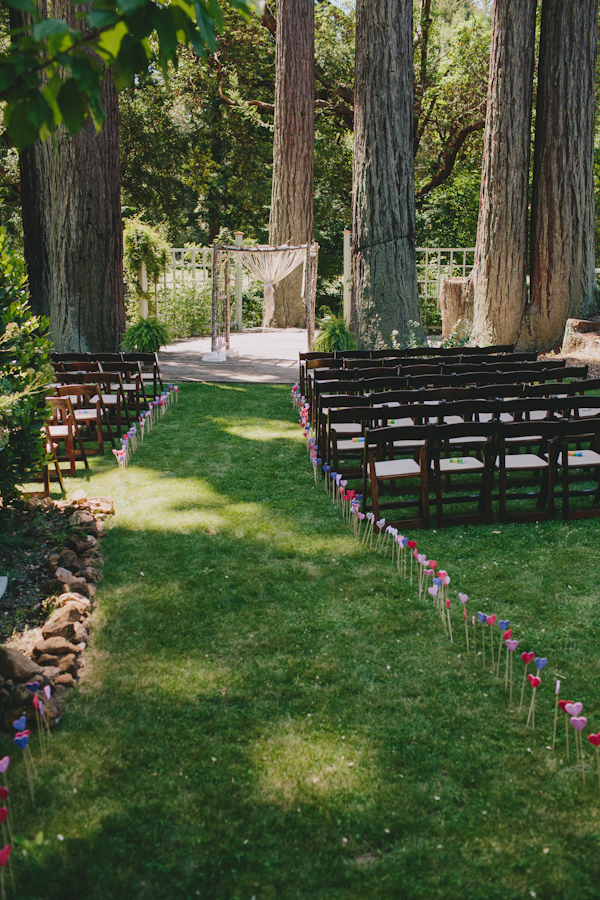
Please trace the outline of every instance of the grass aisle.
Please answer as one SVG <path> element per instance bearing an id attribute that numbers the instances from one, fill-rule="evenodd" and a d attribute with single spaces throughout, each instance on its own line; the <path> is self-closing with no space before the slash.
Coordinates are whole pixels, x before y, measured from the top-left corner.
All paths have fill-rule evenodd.
<path id="1" fill-rule="evenodd" d="M 417 534 L 422 550 L 450 571 L 452 588 L 468 592 L 471 607 L 510 618 L 523 647 L 551 659 L 540 688 L 534 733 L 509 709 L 503 685 L 464 652 L 464 632 L 455 618 L 456 646 L 450 647 L 433 612 L 375 552 L 360 549 L 314 480 L 285 386 L 185 385 L 178 402 L 138 451 L 130 468 L 121 474 L 108 458 L 96 461 L 90 479 L 77 482 L 92 495 L 110 493 L 118 510 L 103 544 L 107 560 L 86 679 L 69 706 L 38 781 L 36 811 L 31 807 L 22 770 L 12 772 L 16 832 L 38 839 L 17 862 L 18 897 L 33 900 L 296 900 L 430 900 L 435 899 L 600 898 L 600 794 L 594 769 L 585 790 L 573 770 L 544 748 L 552 739 L 554 671 L 562 673 L 566 695 L 582 702 L 594 730 L 600 730 L 597 577 L 599 552 L 597 523 L 457 529 Z M 564 721 L 561 716 L 559 749 L 564 747 Z M 523 666 L 517 657 L 514 676 L 519 681 Z M 0 750 L 13 754 L 6 737 Z"/>

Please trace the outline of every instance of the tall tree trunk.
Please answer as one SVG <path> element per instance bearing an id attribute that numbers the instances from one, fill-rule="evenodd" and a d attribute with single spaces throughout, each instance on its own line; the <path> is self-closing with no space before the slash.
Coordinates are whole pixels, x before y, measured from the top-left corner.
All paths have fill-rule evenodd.
<path id="1" fill-rule="evenodd" d="M 118 350 L 125 324 L 123 275 L 123 233 L 120 190 L 118 97 L 109 72 L 100 97 L 107 117 L 102 131 L 98 136 L 90 119 L 78 135 L 70 138 L 61 125 L 54 140 L 34 145 L 23 152 L 20 158 L 25 252 L 33 311 L 49 317 L 52 337 L 57 352 Z M 52 15 L 70 20 L 72 27 L 77 27 L 72 3 L 68 0 L 57 0 L 52 7 Z"/>
<path id="2" fill-rule="evenodd" d="M 314 109 L 315 95 L 314 72 L 314 0 L 280 0 L 277 6 L 276 67 L 273 162 L 273 181 L 269 233 L 270 244 L 277 245 L 284 243 L 301 244 L 312 240 L 314 193 Z M 275 311 L 272 324 L 281 327 L 306 326 L 306 312 L 302 297 L 302 269 L 298 269 L 275 287 Z"/>
<path id="3" fill-rule="evenodd" d="M 471 276 L 474 287 L 474 314 L 472 339 L 478 343 L 507 343 L 516 341 L 526 300 L 528 195 L 535 32 L 536 0 L 497 0 L 494 6 L 480 203 L 474 268 Z"/>
<path id="4" fill-rule="evenodd" d="M 356 0 L 356 63 L 353 189 L 353 274 L 352 319 L 358 345 L 367 348 L 391 346 L 391 330 L 397 329 L 402 337 L 409 333 L 409 320 L 416 321 L 418 334 L 424 338 L 417 292 L 415 242 L 414 162 L 413 157 L 413 71 L 412 0 Z"/>
<path id="5" fill-rule="evenodd" d="M 593 306 L 595 289 L 594 214 L 594 112 L 598 26 L 598 0 L 543 0 L 542 10 L 531 223 L 531 280 L 530 303 L 524 320 L 520 344 L 541 349 L 551 348 L 561 340 L 567 318 L 587 314 Z"/>

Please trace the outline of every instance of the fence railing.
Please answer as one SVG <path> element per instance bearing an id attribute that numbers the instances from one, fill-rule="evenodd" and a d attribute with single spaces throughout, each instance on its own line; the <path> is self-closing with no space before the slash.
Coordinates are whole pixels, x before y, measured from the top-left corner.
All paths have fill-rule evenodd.
<path id="1" fill-rule="evenodd" d="M 417 266 L 417 279 L 419 294 L 419 299 L 423 302 L 435 302 L 439 310 L 439 305 L 441 282 L 443 278 L 454 277 L 466 277 L 472 270 L 474 263 L 475 248 L 416 248 Z"/>

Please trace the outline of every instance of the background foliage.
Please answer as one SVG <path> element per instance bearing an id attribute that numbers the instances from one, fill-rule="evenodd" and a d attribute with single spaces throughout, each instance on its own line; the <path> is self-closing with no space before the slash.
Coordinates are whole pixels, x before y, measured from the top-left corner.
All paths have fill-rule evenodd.
<path id="1" fill-rule="evenodd" d="M 0 227 L 0 496 L 6 501 L 14 495 L 16 486 L 26 482 L 44 457 L 45 445 L 40 430 L 46 417 L 44 387 L 53 377 L 48 356 L 51 344 L 47 336 L 48 320 L 32 315 L 28 305 L 23 260 L 9 247 L 6 233 Z"/>

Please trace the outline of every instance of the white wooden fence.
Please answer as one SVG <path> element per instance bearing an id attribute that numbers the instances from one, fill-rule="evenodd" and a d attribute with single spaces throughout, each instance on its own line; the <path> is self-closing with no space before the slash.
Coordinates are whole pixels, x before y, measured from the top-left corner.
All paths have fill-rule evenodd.
<path id="1" fill-rule="evenodd" d="M 212 282 L 212 248 L 200 247 L 186 248 L 170 248 L 168 260 L 160 282 L 154 286 L 157 316 L 167 321 L 169 314 L 169 305 L 175 302 L 179 290 L 191 291 L 195 297 L 206 292 L 210 293 Z M 475 248 L 433 248 L 421 247 L 416 249 L 419 299 L 423 302 L 434 302 L 439 306 L 441 280 L 446 277 L 467 276 L 473 268 Z M 351 231 L 343 231 L 343 302 L 344 318 L 350 320 L 350 303 L 352 276 L 351 261 Z M 231 279 L 235 286 L 235 296 L 233 300 L 232 328 L 242 330 L 242 296 L 244 284 L 250 278 L 240 264 L 236 262 L 235 279 Z M 242 246 L 243 232 L 236 232 L 236 244 Z"/>

